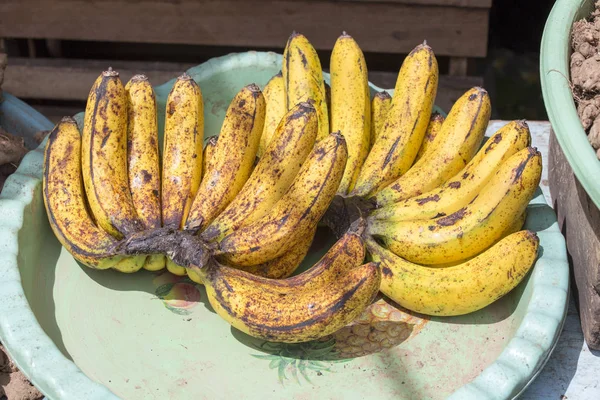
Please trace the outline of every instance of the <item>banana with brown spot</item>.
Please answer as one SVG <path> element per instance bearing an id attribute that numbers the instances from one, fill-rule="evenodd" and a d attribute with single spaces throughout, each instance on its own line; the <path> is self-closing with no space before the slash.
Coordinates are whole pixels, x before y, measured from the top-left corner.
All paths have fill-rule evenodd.
<path id="1" fill-rule="evenodd" d="M 101 228 L 95 225 L 87 207 L 81 169 L 81 137 L 75 120 L 69 117 L 64 117 L 54 128 L 49 135 L 45 148 L 42 181 L 42 191 L 44 203 L 50 226 L 58 240 L 76 260 L 89 267 L 97 269 L 107 269 L 112 267 L 123 258 L 114 255 L 111 250 L 117 244 L 117 240 Z"/>
<path id="2" fill-rule="evenodd" d="M 313 103 L 317 113 L 318 119 L 318 131 L 317 140 L 325 139 L 330 133 L 329 114 L 327 105 L 325 84 L 324 82 L 321 64 L 317 53 L 312 45 L 305 36 L 294 31 L 290 36 L 286 44 L 283 55 L 282 72 L 286 97 L 286 104 L 288 111 L 299 103 L 304 102 L 308 102 Z"/>
<path id="3" fill-rule="evenodd" d="M 330 63 L 331 89 L 331 99 L 330 118 L 332 131 L 340 131 L 345 138 L 348 148 L 348 160 L 342 181 L 338 190 L 339 194 L 345 195 L 353 188 L 363 163 L 369 151 L 371 130 L 370 91 L 368 83 L 368 74 L 366 62 L 363 54 L 357 42 L 349 35 L 345 32 L 337 39 L 332 51 Z"/>
<path id="4" fill-rule="evenodd" d="M 185 229 L 202 231 L 222 212 L 237 195 L 248 179 L 253 170 L 257 150 L 264 125 L 266 104 L 260 88 L 254 84 L 250 84 L 241 89 L 232 100 L 226 114 L 215 149 L 210 169 L 206 173 L 194 200 L 185 225 Z"/>
<path id="5" fill-rule="evenodd" d="M 506 237 L 523 229 L 527 216 L 527 211 L 525 211 L 513 221 L 501 236 L 499 240 L 501 240 Z M 432 267 L 441 268 L 453 266 L 463 263 L 477 256 L 478 255 L 473 256 L 462 260 L 451 262 L 439 264 L 431 264 L 427 267 Z"/>
<path id="6" fill-rule="evenodd" d="M 286 95 L 282 73 L 281 71 L 271 78 L 262 91 L 266 103 L 265 120 L 263 131 L 261 135 L 260 141 L 256 157 L 261 158 L 272 139 L 281 120 L 287 112 Z"/>
<path id="7" fill-rule="evenodd" d="M 128 108 L 127 148 L 129 187 L 136 212 L 145 230 L 162 227 L 162 221 L 160 199 L 160 167 L 158 143 L 158 129 L 156 100 L 153 88 L 145 75 L 134 75 L 125 86 Z M 157 271 L 165 268 L 165 256 L 156 254 L 148 256 L 142 268 L 152 271 Z"/>
<path id="8" fill-rule="evenodd" d="M 434 316 L 452 316 L 468 314 L 484 308 L 507 294 L 519 284 L 535 263 L 539 244 L 538 236 L 533 231 L 523 230 L 507 236 L 473 259 L 451 267 L 443 268 L 431 268 L 409 262 L 380 246 L 371 239 L 367 239 L 367 247 L 374 260 L 380 262 L 382 270 L 381 292 L 401 306 L 418 313 Z"/>
<path id="9" fill-rule="evenodd" d="M 265 278 L 276 279 L 283 279 L 292 275 L 301 264 L 308 253 L 314 239 L 316 232 L 316 226 L 311 233 L 306 236 L 306 237 L 299 240 L 298 244 L 283 255 L 275 259 L 259 265 L 251 266 L 239 266 L 231 265 L 231 266 Z"/>
<path id="10" fill-rule="evenodd" d="M 204 148 L 203 153 L 203 158 L 202 179 L 208 170 L 212 168 L 212 163 L 214 159 L 215 150 L 218 139 L 218 135 L 214 135 L 209 137 Z"/>
<path id="11" fill-rule="evenodd" d="M 527 124 L 523 121 L 511 121 L 493 134 L 470 162 L 464 168 L 442 185 L 423 194 L 376 209 L 371 214 L 372 218 L 393 221 L 429 219 L 448 215 L 467 205 L 481 190 L 489 181 L 494 174 L 507 159 L 531 144 L 531 136 Z"/>
<path id="12" fill-rule="evenodd" d="M 391 106 L 392 98 L 387 91 L 383 91 L 375 94 L 372 100 L 371 109 L 371 134 L 370 147 L 372 147 L 380 133 L 383 127 L 388 112 Z"/>
<path id="13" fill-rule="evenodd" d="M 272 140 L 255 168 L 241 190 L 233 200 L 225 209 L 202 233 L 202 238 L 208 241 L 220 240 L 232 232 L 257 220 L 267 214 L 288 189 L 295 178 L 299 170 L 314 146 L 318 129 L 318 121 L 316 111 L 313 106 L 308 103 L 299 103 L 288 112 L 282 119 Z"/>
<path id="14" fill-rule="evenodd" d="M 216 254 L 228 262 L 238 265 L 246 266 L 257 265 L 274 259 L 284 254 L 314 229 L 332 201 L 341 180 L 347 159 L 346 143 L 342 135 L 336 132 L 316 143 L 288 190 L 266 215 L 252 223 L 232 233 L 219 242 L 220 251 Z"/>
<path id="15" fill-rule="evenodd" d="M 127 98 L 124 87 L 117 72 L 109 68 L 96 79 L 89 93 L 86 106 L 81 143 L 81 160 L 84 185 L 91 212 L 100 227 L 118 239 L 143 229 L 136 213 L 129 187 L 127 168 Z"/>
<path id="16" fill-rule="evenodd" d="M 481 145 L 489 120 L 491 112 L 491 106 L 488 92 L 481 88 L 475 87 L 468 91 L 456 101 L 444 122 L 439 133 L 433 150 L 425 153 L 407 172 L 373 196 L 379 206 L 392 203 L 416 196 L 435 188 L 442 184 L 462 169 L 473 157 Z"/>
<path id="17" fill-rule="evenodd" d="M 366 197 L 372 195 L 405 173 L 412 165 L 422 143 L 429 121 L 437 91 L 439 74 L 437 61 L 431 48 L 424 43 L 416 47 L 405 59 L 400 69 L 396 83 L 391 106 L 382 129 L 368 155 L 359 174 L 355 187 L 350 194 L 356 196 Z"/>
<path id="18" fill-rule="evenodd" d="M 373 300 L 378 292 L 381 282 L 381 273 L 377 263 L 373 262 L 361 265 L 357 258 L 346 266 L 346 273 L 339 275 L 330 273 L 330 264 L 324 263 L 318 264 L 302 274 L 290 278 L 277 280 L 259 277 L 250 273 L 226 266 L 210 264 L 198 272 L 206 288 L 209 302 L 217 313 L 234 327 L 251 336 L 271 341 L 293 343 L 310 341 L 326 336 L 340 329 L 357 318 Z M 318 278 L 322 274 L 326 274 L 328 278 Z M 310 279 L 303 278 L 304 274 L 310 275 Z"/>
<path id="19" fill-rule="evenodd" d="M 165 118 L 162 171 L 162 180 L 161 197 L 163 226 L 182 229 L 201 181 L 203 160 L 204 110 L 203 98 L 200 87 L 190 76 L 184 73 L 175 82 L 167 98 Z M 182 276 L 186 274 L 185 268 L 175 264 L 172 260 L 167 259 L 167 269 L 172 273 Z"/>
<path id="20" fill-rule="evenodd" d="M 338 279 L 346 274 L 349 270 L 363 262 L 365 257 L 365 247 L 362 237 L 365 227 L 365 220 L 361 219 L 356 221 L 312 268 L 294 278 L 295 284 L 308 285 L 310 280 L 310 285 L 315 286 L 321 285 L 323 280 Z M 298 245 L 282 256 L 272 261 L 257 266 L 243 267 L 237 267 L 253 274 L 274 279 L 286 278 L 292 274 L 301 263 L 310 248 L 316 231 L 316 226 L 313 232 L 309 235 Z M 322 269 L 326 269 L 325 273 Z"/>
<path id="21" fill-rule="evenodd" d="M 443 115 L 437 112 L 433 112 L 430 118 L 430 121 L 422 143 L 420 148 L 415 159 L 415 164 L 423 156 L 428 149 L 437 149 L 438 147 L 439 138 L 438 134 L 440 131 L 445 118 Z"/>
<path id="22" fill-rule="evenodd" d="M 529 147 L 515 154 L 504 163 L 474 200 L 464 207 L 447 216 L 426 220 L 403 221 L 397 222 L 368 218 L 367 231 L 370 235 L 380 238 L 387 249 L 409 261 L 422 264 L 438 264 L 466 259 L 475 255 L 486 249 L 497 241 L 507 229 L 525 210 L 539 184 L 542 169 L 541 155 L 536 149 Z"/>

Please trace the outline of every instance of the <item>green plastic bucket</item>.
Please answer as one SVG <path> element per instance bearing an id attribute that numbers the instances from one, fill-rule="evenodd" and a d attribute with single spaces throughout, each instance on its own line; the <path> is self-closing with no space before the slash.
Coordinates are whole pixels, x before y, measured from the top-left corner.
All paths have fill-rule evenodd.
<path id="1" fill-rule="evenodd" d="M 551 11 L 546 23 L 542 39 L 540 59 L 540 74 L 543 97 L 548 116 L 558 142 L 577 178 L 596 206 L 600 208 L 600 162 L 588 141 L 586 134 L 578 117 L 568 80 L 570 79 L 569 68 L 571 52 L 570 33 L 574 22 L 589 15 L 593 8 L 594 0 L 557 0 Z"/>

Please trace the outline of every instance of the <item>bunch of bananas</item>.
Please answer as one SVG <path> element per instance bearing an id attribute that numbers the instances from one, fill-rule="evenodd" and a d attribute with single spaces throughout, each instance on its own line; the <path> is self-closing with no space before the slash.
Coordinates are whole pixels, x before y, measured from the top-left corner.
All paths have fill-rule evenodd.
<path id="1" fill-rule="evenodd" d="M 438 65 L 432 50 L 426 43 L 417 46 L 401 65 L 393 97 L 384 91 L 371 97 L 365 58 L 356 41 L 344 32 L 336 41 L 330 60 L 331 85 L 325 83 L 318 54 L 305 36 L 294 32 L 286 42 L 281 72 L 272 77 L 262 90 L 253 83 L 242 88 L 230 102 L 219 135 L 204 140 L 204 103 L 200 86 L 186 73 L 176 79 L 166 101 L 163 148 L 159 148 L 156 98 L 147 77 L 138 74 L 123 86 L 118 73 L 110 68 L 99 76 L 90 90 L 82 128 L 71 117 L 62 118 L 48 137 L 44 159 L 43 196 L 50 224 L 60 243 L 84 266 L 132 273 L 143 269 L 155 271 L 167 268 L 172 274 L 185 275 L 206 286 L 208 298 L 215 311 L 237 329 L 256 337 L 278 342 L 301 342 L 325 337 L 352 323 L 371 304 L 380 291 L 404 308 L 428 315 L 459 315 L 483 308 L 515 287 L 534 263 L 539 242 L 533 232 L 522 230 L 526 208 L 539 182 L 541 170 L 540 154 L 530 146 L 530 133 L 524 121 L 514 121 L 498 131 L 481 147 L 491 110 L 488 92 L 478 87 L 465 92 L 445 117 L 433 111 L 438 81 Z M 356 217 L 337 228 L 338 240 L 316 264 L 301 274 L 294 274 L 308 253 L 326 213 L 339 214 L 341 208 L 357 208 Z"/>

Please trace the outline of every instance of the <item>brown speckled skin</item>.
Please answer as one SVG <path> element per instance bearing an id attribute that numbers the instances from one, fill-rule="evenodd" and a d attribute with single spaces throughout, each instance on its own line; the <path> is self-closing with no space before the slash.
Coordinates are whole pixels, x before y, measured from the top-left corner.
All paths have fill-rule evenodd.
<path id="1" fill-rule="evenodd" d="M 225 117 L 214 152 L 213 158 L 210 163 L 210 169 L 206 171 L 191 207 L 190 212 L 185 223 L 185 229 L 197 230 L 201 231 L 213 221 L 237 195 L 252 172 L 260 139 L 264 124 L 266 102 L 258 86 L 251 84 L 240 90 L 231 102 Z"/>
<path id="2" fill-rule="evenodd" d="M 439 71 L 436 58 L 431 48 L 424 44 L 420 44 L 405 58 L 398 75 L 391 107 L 387 114 L 385 122 L 362 167 L 355 186 L 349 195 L 365 197 L 373 194 L 406 172 L 413 163 L 424 137 L 429 121 L 437 91 Z"/>
<path id="3" fill-rule="evenodd" d="M 510 157 L 530 145 L 531 137 L 527 124 L 523 121 L 512 121 L 494 133 L 472 160 L 464 168 L 442 185 L 421 195 L 387 205 L 376 210 L 370 215 L 374 218 L 397 221 L 415 219 L 428 219 L 446 216 L 465 206 L 477 196 L 481 190 L 489 181 L 504 162 Z"/>
<path id="4" fill-rule="evenodd" d="M 202 233 L 202 237 L 206 240 L 220 240 L 230 233 L 257 220 L 270 212 L 275 204 L 286 192 L 315 144 L 318 126 L 316 110 L 308 103 L 300 103 L 286 113 L 273 138 L 260 160 L 241 190 L 231 202 L 223 211 Z"/>
<path id="5" fill-rule="evenodd" d="M 481 191 L 476 198 L 464 207 L 446 216 L 420 221 L 393 221 L 368 219 L 367 230 L 370 234 L 381 239 L 389 250 L 411 262 L 426 264 L 438 264 L 467 259 L 483 251 L 497 241 L 509 227 L 525 210 L 539 184 L 542 169 L 541 155 L 536 149 L 528 147 L 515 154 L 504 163 L 492 179 Z"/>
<path id="6" fill-rule="evenodd" d="M 103 268 L 102 264 L 111 254 L 112 247 L 117 243 L 116 239 L 100 228 L 96 226 L 89 213 L 85 203 L 85 193 L 81 173 L 81 137 L 76 122 L 71 118 L 64 118 L 55 127 L 49 135 L 45 150 L 43 173 L 43 197 L 50 225 L 54 233 L 63 246 L 72 254 L 75 259 L 92 268 Z"/>
<path id="7" fill-rule="evenodd" d="M 82 136 L 82 171 L 87 198 L 92 212 L 100 227 L 119 239 L 132 233 L 142 230 L 143 226 L 137 217 L 129 188 L 127 169 L 127 99 L 124 87 L 116 71 L 109 70 L 102 73 L 91 88 L 86 106 Z"/>
<path id="8" fill-rule="evenodd" d="M 257 265 L 274 259 L 282 255 L 297 243 L 299 239 L 308 234 L 316 226 L 331 202 L 339 185 L 347 159 L 347 151 L 344 138 L 339 133 L 332 133 L 326 138 L 317 143 L 301 168 L 289 189 L 268 214 L 251 224 L 232 233 L 219 242 L 221 252 L 219 256 L 237 265 Z"/>
<path id="9" fill-rule="evenodd" d="M 388 185 L 374 196 L 378 205 L 384 205 L 406 199 L 421 194 L 442 184 L 462 169 L 473 157 L 481 145 L 489 120 L 491 112 L 491 103 L 488 93 L 484 89 L 476 87 L 469 90 L 455 103 L 443 124 L 434 142 L 434 148 L 426 153 L 404 174 Z"/>

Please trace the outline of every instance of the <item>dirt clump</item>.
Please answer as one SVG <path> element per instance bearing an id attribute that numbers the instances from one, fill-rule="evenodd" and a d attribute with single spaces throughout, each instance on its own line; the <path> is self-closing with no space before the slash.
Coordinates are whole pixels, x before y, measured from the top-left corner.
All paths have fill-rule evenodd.
<path id="1" fill-rule="evenodd" d="M 573 52 L 571 56 L 570 65 L 571 86 L 577 109 L 578 115 L 591 145 L 600 160 L 600 0 L 595 2 L 595 8 L 589 17 L 575 22 L 571 34 L 571 44 Z"/>
<path id="2" fill-rule="evenodd" d="M 3 346 L 0 344 L 0 382 L 1 386 L 0 391 L 0 398 L 4 398 L 8 400 L 38 400 L 44 398 L 43 394 L 34 386 L 26 378 L 18 369 L 14 364 L 6 352 Z"/>

